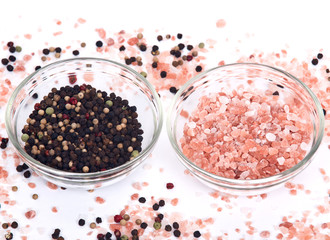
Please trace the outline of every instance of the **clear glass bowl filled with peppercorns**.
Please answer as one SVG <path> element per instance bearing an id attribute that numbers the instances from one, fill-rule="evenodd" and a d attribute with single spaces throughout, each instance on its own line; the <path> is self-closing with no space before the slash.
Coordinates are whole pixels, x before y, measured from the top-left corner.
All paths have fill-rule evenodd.
<path id="1" fill-rule="evenodd" d="M 309 165 L 322 140 L 324 132 L 324 114 L 319 101 L 312 91 L 302 82 L 287 72 L 265 65 L 249 63 L 240 63 L 217 67 L 204 72 L 196 76 L 185 84 L 177 93 L 170 108 L 167 123 L 167 129 L 170 140 L 181 163 L 198 179 L 209 186 L 218 190 L 232 194 L 245 195 L 260 194 L 271 190 L 279 186 L 295 176 Z"/>
<path id="2" fill-rule="evenodd" d="M 36 71 L 26 78 L 14 91 L 8 103 L 6 114 L 6 128 L 10 139 L 22 160 L 39 175 L 52 183 L 65 187 L 73 187 L 94 188 L 111 184 L 123 179 L 148 157 L 159 137 L 163 119 L 161 103 L 158 94 L 149 82 L 141 75 L 128 67 L 110 60 L 94 58 L 74 58 L 52 63 Z"/>

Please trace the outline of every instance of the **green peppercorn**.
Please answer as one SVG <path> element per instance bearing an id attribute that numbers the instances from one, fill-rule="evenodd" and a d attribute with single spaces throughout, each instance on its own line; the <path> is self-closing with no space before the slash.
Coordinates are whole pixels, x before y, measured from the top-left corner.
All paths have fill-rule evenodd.
<path id="1" fill-rule="evenodd" d="M 41 133 L 38 133 L 38 139 L 41 140 L 43 136 L 43 133 L 39 132 Z"/>
<path id="2" fill-rule="evenodd" d="M 147 78 L 145 77 L 147 77 L 147 73 L 143 71 L 140 73 L 143 77 Z"/>
<path id="3" fill-rule="evenodd" d="M 54 113 L 54 109 L 52 107 L 48 107 L 47 109 L 46 107 L 46 114 L 50 115 Z"/>
<path id="4" fill-rule="evenodd" d="M 153 226 L 155 230 L 159 230 L 161 227 L 161 223 L 157 222 L 156 221 L 153 225 Z"/>
<path id="5" fill-rule="evenodd" d="M 110 100 L 108 100 L 104 103 L 110 107 L 113 106 L 113 102 Z"/>
<path id="6" fill-rule="evenodd" d="M 22 47 L 20 46 L 16 46 L 16 52 L 21 52 L 22 51 Z"/>
<path id="7" fill-rule="evenodd" d="M 202 43 L 199 43 L 198 47 L 202 49 L 203 48 L 205 47 L 205 44 L 201 42 Z"/>
<path id="8" fill-rule="evenodd" d="M 24 134 L 21 136 L 21 140 L 25 142 L 27 142 L 29 138 L 29 135 L 28 134 Z"/>
<path id="9" fill-rule="evenodd" d="M 120 239 L 123 240 L 128 240 L 129 239 L 127 235 L 122 235 Z"/>
<path id="10" fill-rule="evenodd" d="M 136 157 L 140 154 L 139 153 L 137 150 L 135 150 L 131 153 L 131 157 L 135 158 Z"/>

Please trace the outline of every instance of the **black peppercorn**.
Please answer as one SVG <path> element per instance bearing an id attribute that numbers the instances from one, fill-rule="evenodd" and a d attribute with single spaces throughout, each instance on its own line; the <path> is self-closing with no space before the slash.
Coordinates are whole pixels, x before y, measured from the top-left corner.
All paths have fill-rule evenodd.
<path id="1" fill-rule="evenodd" d="M 177 229 L 173 231 L 174 236 L 176 237 L 180 237 L 181 233 L 179 229 L 178 231 Z"/>
<path id="2" fill-rule="evenodd" d="M 165 71 L 161 71 L 160 75 L 162 79 L 163 78 L 166 78 L 167 74 L 167 72 Z"/>
<path id="3" fill-rule="evenodd" d="M 317 65 L 318 63 L 318 59 L 314 58 L 311 62 L 313 65 Z"/>
<path id="4" fill-rule="evenodd" d="M 22 172 L 23 170 L 23 169 L 22 165 L 18 165 L 16 168 L 17 173 L 18 172 Z"/>
<path id="5" fill-rule="evenodd" d="M 158 63 L 157 62 L 153 62 L 152 65 L 153 68 L 157 68 L 158 67 Z"/>
<path id="6" fill-rule="evenodd" d="M 179 224 L 176 222 L 175 221 L 172 225 L 174 229 L 179 229 Z"/>
<path id="7" fill-rule="evenodd" d="M 13 46 L 12 45 L 9 49 L 9 52 L 14 53 L 16 52 L 16 48 Z"/>
<path id="8" fill-rule="evenodd" d="M 46 48 L 42 50 L 42 52 L 44 55 L 48 55 L 50 52 L 50 50 Z"/>
<path id="9" fill-rule="evenodd" d="M 10 72 L 14 70 L 14 67 L 11 65 L 7 65 L 7 67 L 6 67 L 9 72 L 10 70 Z"/>
<path id="10" fill-rule="evenodd" d="M 172 227 L 170 225 L 166 225 L 165 228 L 165 230 L 169 232 L 172 231 Z"/>
<path id="11" fill-rule="evenodd" d="M 159 206 L 161 206 L 161 207 L 165 206 L 165 201 L 164 200 L 160 200 L 159 202 Z"/>
<path id="12" fill-rule="evenodd" d="M 132 235 L 135 236 L 133 235 L 138 235 L 138 230 L 137 229 L 133 229 L 131 232 Z"/>
<path id="13" fill-rule="evenodd" d="M 172 93 L 176 94 L 178 90 L 177 91 L 176 87 L 170 87 L 169 91 Z"/>
<path id="14" fill-rule="evenodd" d="M 15 221 L 14 221 L 11 223 L 11 227 L 14 229 L 16 229 L 18 227 L 18 223 Z"/>
<path id="15" fill-rule="evenodd" d="M 146 51 L 147 48 L 146 45 L 142 44 L 139 46 L 139 49 L 142 51 Z"/>
<path id="16" fill-rule="evenodd" d="M 102 224 L 102 219 L 99 217 L 96 218 L 96 223 L 100 224 L 101 222 Z"/>
<path id="17" fill-rule="evenodd" d="M 153 210 L 157 211 L 159 209 L 159 205 L 156 203 L 152 206 Z"/>
<path id="18" fill-rule="evenodd" d="M 103 42 L 99 40 L 96 42 L 96 46 L 98 47 L 102 47 L 103 46 Z"/>
<path id="19" fill-rule="evenodd" d="M 60 47 L 56 47 L 55 50 L 56 53 L 61 53 L 62 49 Z"/>
<path id="20" fill-rule="evenodd" d="M 142 222 L 140 226 L 142 229 L 146 229 L 148 225 L 147 223 L 143 222 Z"/>
<path id="21" fill-rule="evenodd" d="M 194 231 L 193 235 L 195 238 L 199 238 L 201 235 L 201 233 L 197 230 L 198 231 Z"/>
<path id="22" fill-rule="evenodd" d="M 201 72 L 202 71 L 202 67 L 200 66 L 196 66 L 195 70 L 197 71 L 195 72 Z"/>
<path id="23" fill-rule="evenodd" d="M 29 168 L 27 164 L 23 163 L 22 166 L 23 170 L 27 170 Z"/>
<path id="24" fill-rule="evenodd" d="M 191 45 L 187 45 L 187 48 L 189 51 L 193 49 L 193 46 Z"/>
<path id="25" fill-rule="evenodd" d="M 29 171 L 25 171 L 23 174 L 25 178 L 29 178 L 31 176 L 31 172 Z"/>
<path id="26" fill-rule="evenodd" d="M 1 62 L 3 65 L 7 65 L 9 62 L 9 60 L 5 58 L 4 57 L 1 61 Z"/>
<path id="27" fill-rule="evenodd" d="M 78 56 L 79 55 L 79 51 L 77 50 L 75 50 L 71 53 L 75 56 Z"/>
<path id="28" fill-rule="evenodd" d="M 146 201 L 147 200 L 143 197 L 141 197 L 137 200 L 141 203 L 145 203 Z"/>

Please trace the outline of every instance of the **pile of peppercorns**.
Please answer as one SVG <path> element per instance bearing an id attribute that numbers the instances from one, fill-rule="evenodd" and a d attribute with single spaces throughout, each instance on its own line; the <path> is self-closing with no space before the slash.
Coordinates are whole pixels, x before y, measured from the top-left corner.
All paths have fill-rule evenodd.
<path id="1" fill-rule="evenodd" d="M 0 148 L 3 149 L 5 149 L 7 147 L 9 140 L 8 138 L 1 138 Z"/>
<path id="2" fill-rule="evenodd" d="M 31 176 L 31 172 L 28 170 L 29 168 L 27 164 L 23 163 L 23 164 L 17 166 L 16 169 L 17 172 L 23 172 L 23 176 L 26 178 L 29 178 Z"/>
<path id="3" fill-rule="evenodd" d="M 13 72 L 14 68 L 13 64 L 16 60 L 16 57 L 13 55 L 11 55 L 7 58 L 3 58 L 2 57 L 1 62 L 5 67 L 6 65 L 6 69 L 11 72 L 12 70 Z M 15 42 L 10 41 L 7 43 L 8 51 L 12 54 L 14 54 L 16 52 L 21 52 L 22 50 L 23 49 L 19 46 L 15 46 L 14 43 Z"/>
<path id="4" fill-rule="evenodd" d="M 51 236 L 52 236 L 52 239 L 60 240 L 64 240 L 65 239 L 61 236 L 60 235 L 61 230 L 57 228 L 56 228 Z"/>
<path id="5" fill-rule="evenodd" d="M 3 229 L 8 229 L 10 226 L 12 229 L 16 229 L 18 227 L 18 223 L 15 221 L 11 222 L 13 223 L 3 223 L 2 226 Z M 7 232 L 5 235 L 5 239 L 8 240 L 14 239 L 13 238 L 14 236 L 12 232 Z"/>
<path id="6" fill-rule="evenodd" d="M 128 101 L 112 93 L 109 95 L 104 91 L 97 90 L 90 85 L 82 85 L 66 86 L 59 89 L 54 88 L 41 102 L 34 105 L 34 109 L 27 120 L 27 123 L 22 130 L 21 140 L 25 142 L 25 151 L 33 158 L 48 166 L 61 170 L 73 172 L 84 172 L 82 173 L 102 171 L 117 167 L 131 160 L 137 156 L 141 150 L 143 130 L 138 120 L 137 107 L 128 105 Z"/>

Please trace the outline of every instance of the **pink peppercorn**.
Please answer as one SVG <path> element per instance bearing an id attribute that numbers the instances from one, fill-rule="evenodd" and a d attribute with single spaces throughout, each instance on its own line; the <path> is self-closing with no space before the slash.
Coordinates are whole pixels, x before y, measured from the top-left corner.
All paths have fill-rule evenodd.
<path id="1" fill-rule="evenodd" d="M 173 189 L 174 188 L 174 184 L 172 183 L 167 183 L 166 186 L 167 189 Z"/>
<path id="2" fill-rule="evenodd" d="M 63 119 L 69 119 L 69 116 L 66 114 L 62 114 Z"/>
<path id="3" fill-rule="evenodd" d="M 114 234 L 117 238 L 120 237 L 121 237 L 121 233 L 117 228 L 115 231 L 114 229 Z"/>
<path id="4" fill-rule="evenodd" d="M 35 111 L 36 110 L 40 110 L 41 108 L 41 107 L 40 103 L 36 103 L 34 106 Z"/>
<path id="5" fill-rule="evenodd" d="M 69 101 L 70 104 L 75 105 L 76 105 L 78 101 L 77 100 L 75 97 L 71 97 Z"/>
<path id="6" fill-rule="evenodd" d="M 100 233 L 97 235 L 97 239 L 103 239 L 104 238 L 104 234 Z"/>
<path id="7" fill-rule="evenodd" d="M 82 84 L 80 87 L 80 91 L 85 91 L 86 89 L 86 84 Z"/>
<path id="8" fill-rule="evenodd" d="M 72 84 L 76 83 L 77 79 L 76 75 L 69 75 L 69 80 L 70 84 Z"/>
<path id="9" fill-rule="evenodd" d="M 116 215 L 114 216 L 114 220 L 117 224 L 118 223 L 123 219 L 121 215 Z"/>

